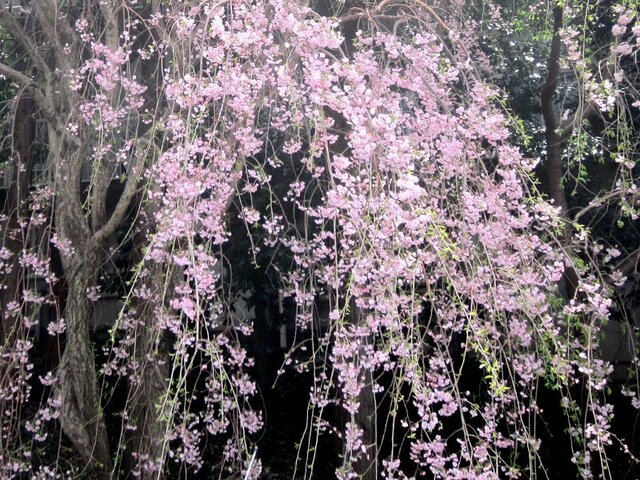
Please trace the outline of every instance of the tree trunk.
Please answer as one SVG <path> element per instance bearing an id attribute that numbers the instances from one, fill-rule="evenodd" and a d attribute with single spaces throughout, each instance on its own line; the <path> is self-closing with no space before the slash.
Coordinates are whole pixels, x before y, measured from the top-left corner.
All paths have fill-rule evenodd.
<path id="1" fill-rule="evenodd" d="M 69 287 L 66 305 L 64 312 L 66 327 L 66 342 L 59 369 L 59 398 L 61 402 L 60 421 L 62 428 L 84 460 L 88 467 L 92 469 L 96 476 L 105 476 L 112 466 L 106 431 L 100 400 L 100 392 L 97 379 L 94 354 L 89 334 L 89 319 L 93 309 L 87 295 L 87 288 L 94 286 L 95 267 L 100 264 L 97 247 L 89 248 L 82 254 L 73 255 L 72 262 L 65 261 L 65 273 Z"/>
<path id="2" fill-rule="evenodd" d="M 572 227 L 570 221 L 570 207 L 564 187 L 564 181 L 565 167 L 563 159 L 563 138 L 560 132 L 560 122 L 554 103 L 560 75 L 561 35 L 564 11 L 562 5 L 558 4 L 553 8 L 553 35 L 550 52 L 547 63 L 547 73 L 545 83 L 541 92 L 541 105 L 545 127 L 546 151 L 545 167 L 547 171 L 547 182 L 550 195 L 556 206 L 560 208 L 560 216 L 565 220 L 564 237 L 565 244 L 569 244 L 572 232 Z M 570 300 L 577 296 L 580 278 L 574 266 L 567 265 L 560 283 L 560 289 L 566 299 Z"/>
<path id="3" fill-rule="evenodd" d="M 554 7 L 553 12 L 554 23 L 553 28 L 553 36 L 550 53 L 547 63 L 547 73 L 545 83 L 541 92 L 541 106 L 545 124 L 546 156 L 545 166 L 547 170 L 547 177 L 549 192 L 556 206 L 560 208 L 562 217 L 567 218 L 569 207 L 563 184 L 564 170 L 562 155 L 562 139 L 558 131 L 560 125 L 554 102 L 559 79 L 560 69 L 561 39 L 560 35 L 563 24 L 563 8 L 559 4 Z"/>
<path id="4" fill-rule="evenodd" d="M 89 333 L 89 323 L 92 313 L 92 305 L 87 295 L 90 288 L 95 287 L 98 274 L 104 259 L 104 247 L 92 237 L 82 205 L 81 180 L 82 159 L 86 153 L 79 146 L 64 141 L 63 127 L 49 124 L 49 164 L 54 168 L 57 194 L 55 208 L 55 225 L 57 235 L 71 246 L 60 250 L 61 263 L 68 289 L 63 315 L 66 325 L 66 341 L 59 368 L 58 381 L 55 394 L 61 402 L 59 420 L 63 431 L 67 435 L 96 479 L 105 477 L 112 467 L 98 384 L 93 347 Z"/>

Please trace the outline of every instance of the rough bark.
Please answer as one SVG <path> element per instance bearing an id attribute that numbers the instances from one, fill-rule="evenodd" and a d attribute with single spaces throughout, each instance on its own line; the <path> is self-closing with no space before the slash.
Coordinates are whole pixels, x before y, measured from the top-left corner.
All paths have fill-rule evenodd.
<path id="1" fill-rule="evenodd" d="M 89 323 L 92 313 L 92 305 L 87 296 L 88 290 L 95 286 L 98 272 L 102 264 L 104 254 L 102 246 L 92 238 L 81 204 L 80 178 L 83 152 L 66 143 L 58 134 L 55 128 L 49 128 L 49 162 L 56 167 L 56 187 L 57 193 L 55 213 L 56 229 L 60 237 L 69 241 L 73 248 L 68 251 L 60 252 L 64 276 L 68 286 L 67 298 L 63 314 L 66 324 L 66 342 L 59 369 L 58 394 L 61 402 L 60 421 L 62 428 L 95 476 L 105 475 L 112 465 L 101 406 L 100 391 L 96 374 L 94 353 L 89 333 Z"/>
<path id="2" fill-rule="evenodd" d="M 88 249 L 70 265 L 67 261 L 66 273 L 68 280 L 69 288 L 66 306 L 64 311 L 66 324 L 66 343 L 59 370 L 58 389 L 61 402 L 60 421 L 63 430 L 82 457 L 87 466 L 91 468 L 96 476 L 106 475 L 111 469 L 111 457 L 109 451 L 105 426 L 100 403 L 100 391 L 96 375 L 94 354 L 90 338 L 88 321 L 92 307 L 86 295 L 87 289 L 93 285 L 94 267 L 98 262 L 98 255 L 95 249 Z"/>
<path id="3" fill-rule="evenodd" d="M 97 176 L 92 192 L 86 200 L 81 184 L 82 163 L 91 156 L 92 141 L 90 128 L 81 130 L 76 137 L 66 127 L 81 102 L 82 93 L 71 90 L 70 73 L 82 66 L 84 47 L 72 25 L 73 18 L 56 0 L 40 0 L 19 11 L 0 6 L 0 25 L 23 51 L 26 59 L 25 66 L 0 64 L 0 73 L 30 93 L 48 123 L 49 166 L 52 170 L 55 195 L 55 208 L 52 219 L 55 223 L 55 233 L 72 247 L 67 252 L 60 251 L 63 275 L 68 288 L 63 314 L 66 325 L 66 343 L 58 371 L 58 381 L 55 394 L 61 399 L 60 420 L 62 428 L 95 476 L 106 475 L 112 464 L 101 406 L 100 390 L 95 369 L 95 358 L 89 332 L 92 305 L 87 298 L 87 290 L 95 286 L 104 258 L 108 239 L 125 219 L 130 204 L 136 192 L 140 174 L 139 170 L 129 172 L 122 194 L 110 216 L 106 210 L 106 194 L 117 158 L 106 159 L 106 164 L 95 169 Z M 101 2 L 96 7 L 104 22 L 104 35 L 110 47 L 115 48 L 119 42 L 118 5 Z M 131 169 L 136 168 L 133 160 Z"/>

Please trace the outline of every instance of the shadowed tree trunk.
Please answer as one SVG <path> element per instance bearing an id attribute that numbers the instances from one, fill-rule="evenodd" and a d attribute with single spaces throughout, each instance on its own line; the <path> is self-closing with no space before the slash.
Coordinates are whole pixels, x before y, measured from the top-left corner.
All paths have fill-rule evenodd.
<path id="1" fill-rule="evenodd" d="M 19 261 L 20 252 L 25 248 L 26 235 L 29 214 L 26 201 L 34 159 L 31 147 L 35 132 L 35 124 L 34 115 L 37 107 L 28 95 L 23 90 L 14 101 L 13 122 L 11 136 L 11 161 L 13 168 L 11 173 L 10 186 L 5 192 L 6 196 L 0 212 L 5 216 L 0 222 L 0 247 L 11 256 L 0 259 L 0 342 L 0 378 L 2 386 L 11 388 L 21 384 L 26 372 L 7 355 L 23 337 L 21 330 L 21 310 L 22 295 L 25 288 L 26 275 Z M 3 453 L 15 438 L 19 437 L 22 426 L 17 415 L 11 415 L 27 397 L 26 389 L 20 388 L 14 396 L 0 396 L 0 409 L 5 417 L 0 424 L 2 428 L 0 439 L 0 464 L 3 459 Z M 3 470 L 0 466 L 0 477 Z"/>
<path id="2" fill-rule="evenodd" d="M 6 197 L 2 212 L 8 215 L 1 228 L 3 246 L 14 255 L 7 261 L 6 273 L 0 283 L 0 309 L 2 313 L 1 320 L 0 343 L 9 340 L 15 327 L 16 317 L 4 314 L 9 303 L 14 302 L 19 304 L 22 288 L 22 279 L 21 270 L 18 260 L 18 254 L 24 247 L 24 232 L 21 224 L 28 216 L 26 203 L 34 160 L 33 149 L 33 144 L 35 136 L 35 121 L 36 105 L 32 98 L 23 92 L 16 98 L 12 132 L 12 163 L 13 167 L 11 184 Z"/>
<path id="3" fill-rule="evenodd" d="M 378 463 L 377 454 L 378 450 L 377 431 L 377 406 L 373 388 L 374 384 L 374 373 L 370 368 L 362 368 L 363 386 L 358 396 L 359 407 L 351 419 L 362 432 L 362 442 L 365 448 L 365 452 L 361 454 L 353 466 L 353 470 L 361 480 L 378 480 Z M 359 325 L 364 321 L 361 310 L 352 298 L 350 303 L 351 321 L 354 325 Z M 363 344 L 358 353 L 359 358 L 355 360 L 360 363 L 365 362 L 367 353 L 366 348 L 372 341 L 372 337 L 362 339 Z"/>
<path id="4" fill-rule="evenodd" d="M 162 403 L 168 391 L 169 366 L 167 346 L 163 338 L 163 334 L 150 324 L 154 321 L 153 312 L 145 314 L 146 320 L 137 340 L 139 353 L 137 357 L 141 367 L 141 375 L 140 382 L 133 393 L 131 399 L 133 406 L 133 421 L 137 428 L 134 440 L 134 448 L 141 462 L 146 458 L 153 467 L 141 469 L 139 478 L 146 480 L 158 480 L 164 478 L 164 460 L 168 452 L 166 436 L 168 424 Z"/>
<path id="5" fill-rule="evenodd" d="M 127 163 L 127 171 L 122 190 L 112 211 L 107 213 L 106 204 L 108 188 L 121 161 L 116 155 L 95 155 L 96 135 L 94 127 L 79 115 L 78 106 L 92 99 L 81 96 L 87 92 L 73 90 L 72 80 L 84 63 L 85 45 L 73 25 L 76 14 L 99 18 L 106 47 L 113 53 L 119 48 L 119 29 L 117 7 L 110 2 L 88 3 L 81 13 L 69 10 L 52 0 L 32 2 L 29 9 L 14 10 L 11 6 L 0 6 L 0 25 L 24 51 L 28 66 L 19 70 L 0 62 L 0 74 L 10 79 L 30 93 L 48 125 L 48 166 L 51 170 L 55 195 L 53 217 L 49 220 L 55 227 L 63 274 L 68 290 L 63 315 L 66 326 L 66 343 L 58 371 L 58 380 L 54 393 L 61 401 L 59 416 L 60 424 L 94 477 L 105 476 L 112 466 L 101 405 L 100 391 L 95 368 L 95 356 L 89 333 L 92 305 L 86 295 L 95 288 L 104 262 L 109 238 L 122 222 L 139 185 L 140 173 L 137 159 L 144 156 L 133 153 Z M 92 179 L 90 188 L 81 185 L 83 163 L 91 161 Z M 116 108 L 121 100 L 119 90 L 114 88 L 108 100 L 111 108 Z M 68 127 L 76 121 L 78 131 Z M 117 139 L 114 140 L 113 150 L 118 148 Z M 130 136 L 140 138 L 137 131 Z M 31 27 L 38 34 L 32 36 Z"/>
<path id="6" fill-rule="evenodd" d="M 559 79 L 560 67 L 561 41 L 560 34 L 563 24 L 563 9 L 561 5 L 556 5 L 553 10 L 554 23 L 552 44 L 547 64 L 547 73 L 546 80 L 541 93 L 541 104 L 545 126 L 546 150 L 546 162 L 548 185 L 550 195 L 556 206 L 560 208 L 562 217 L 568 218 L 569 207 L 563 184 L 564 170 L 562 155 L 562 139 L 558 130 L 560 126 L 554 102 Z"/>
<path id="7" fill-rule="evenodd" d="M 139 299 L 136 303 L 136 315 L 139 321 L 136 330 L 135 354 L 136 362 L 139 367 L 139 374 L 135 381 L 131 383 L 128 402 L 131 406 L 133 423 L 136 427 L 131 439 L 132 449 L 137 458 L 132 459 L 142 480 L 159 480 L 164 478 L 164 459 L 168 453 L 166 433 L 169 426 L 163 403 L 169 388 L 170 369 L 169 342 L 164 331 L 159 325 L 157 319 L 158 310 L 164 307 L 152 299 L 163 298 L 161 290 L 165 285 L 164 271 L 159 263 L 149 263 L 144 281 L 144 288 L 153 293 L 150 300 Z M 136 234 L 135 262 L 145 262 L 143 248 L 145 244 L 147 233 L 151 227 L 145 218 L 153 218 L 153 208 L 148 204 L 146 215 L 138 220 L 140 224 Z"/>
<path id="8" fill-rule="evenodd" d="M 363 432 L 363 443 L 366 449 L 366 454 L 358 460 L 355 466 L 355 471 L 362 480 L 376 480 L 378 477 L 377 466 L 377 454 L 378 450 L 377 433 L 377 408 L 376 401 L 373 389 L 374 376 L 371 370 L 365 369 L 365 385 L 359 395 L 359 408 L 355 416 L 355 421 L 357 425 Z"/>
<path id="9" fill-rule="evenodd" d="M 32 3 L 32 9 L 22 10 L 20 20 L 16 20 L 9 5 L 0 7 L 0 26 L 10 34 L 18 48 L 22 48 L 30 65 L 23 72 L 0 63 L 0 73 L 28 91 L 47 121 L 49 150 L 47 162 L 53 173 L 55 197 L 54 217 L 58 236 L 69 243 L 69 248 L 60 251 L 63 270 L 68 289 L 68 295 L 63 315 L 66 325 L 66 347 L 61 360 L 55 394 L 61 401 L 59 417 L 62 428 L 80 454 L 87 467 L 95 471 L 95 477 L 112 467 L 100 403 L 93 348 L 89 336 L 89 324 L 91 305 L 87 297 L 88 289 L 95 286 L 96 276 L 101 267 L 104 241 L 113 232 L 121 217 L 117 214 L 109 226 L 92 235 L 85 215 L 93 209 L 84 210 L 80 183 L 83 159 L 89 158 L 90 139 L 85 136 L 75 136 L 69 131 L 68 123 L 80 103 L 70 84 L 71 75 L 64 75 L 73 70 L 81 59 L 81 52 L 72 49 L 77 45 L 74 30 L 62 14 L 57 3 L 49 0 Z M 40 34 L 34 39 L 26 25 L 30 25 Z M 107 193 L 101 190 L 93 193 L 94 198 Z M 57 47 L 67 44 L 70 52 Z M 41 48 L 47 41 L 51 48 Z"/>

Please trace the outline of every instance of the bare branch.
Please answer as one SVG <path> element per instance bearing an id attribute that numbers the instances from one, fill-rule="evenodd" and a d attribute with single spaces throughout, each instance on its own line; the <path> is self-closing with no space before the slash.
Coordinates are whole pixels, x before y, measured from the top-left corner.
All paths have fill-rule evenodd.
<path id="1" fill-rule="evenodd" d="M 0 75 L 1 75 L 23 87 L 31 93 L 38 106 L 48 118 L 53 118 L 54 114 L 51 105 L 43 91 L 39 87 L 37 83 L 30 77 L 5 64 L 0 63 Z"/>
<path id="2" fill-rule="evenodd" d="M 339 22 L 342 24 L 354 21 L 367 20 L 386 21 L 384 20 L 393 21 L 403 20 L 404 17 L 397 15 L 391 15 L 379 14 L 367 12 L 362 12 L 360 13 L 351 13 L 340 17 Z"/>
<path id="3" fill-rule="evenodd" d="M 150 150 L 154 150 L 153 155 L 157 154 L 157 146 L 153 143 L 154 128 L 148 130 L 145 134 L 138 138 L 137 143 L 146 145 L 146 150 L 136 155 L 135 152 L 132 157 L 133 161 L 130 167 L 123 191 L 113 211 L 108 219 L 93 235 L 93 240 L 100 244 L 107 240 L 115 231 L 122 222 L 130 205 L 138 190 L 139 183 L 142 176 L 144 164 Z"/>
<path id="4" fill-rule="evenodd" d="M 421 0 L 413 0 L 413 4 L 414 3 L 426 10 L 429 15 L 435 19 L 437 23 L 441 26 L 446 33 L 450 33 L 451 29 L 449 27 L 431 7 Z M 385 3 L 384 1 L 381 5 Z"/>
<path id="5" fill-rule="evenodd" d="M 595 198 L 590 203 L 575 214 L 574 219 L 577 222 L 583 216 L 591 211 L 602 207 L 606 203 L 629 196 L 629 201 L 631 204 L 635 204 L 640 194 L 636 193 L 630 194 L 628 190 L 624 189 L 616 189 L 606 194 Z"/>

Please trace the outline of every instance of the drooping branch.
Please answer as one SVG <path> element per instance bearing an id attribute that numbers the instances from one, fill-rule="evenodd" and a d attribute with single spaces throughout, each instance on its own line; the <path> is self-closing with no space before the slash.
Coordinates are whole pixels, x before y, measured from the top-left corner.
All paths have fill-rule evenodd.
<path id="1" fill-rule="evenodd" d="M 639 193 L 634 193 L 630 195 L 626 189 L 615 189 L 607 193 L 597 197 L 591 201 L 588 205 L 584 207 L 575 214 L 573 218 L 577 222 L 585 215 L 596 209 L 600 208 L 604 205 L 613 201 L 617 201 L 624 199 L 635 205 L 640 195 Z"/>
<path id="2" fill-rule="evenodd" d="M 345 15 L 341 16 L 339 20 L 342 24 L 353 21 L 368 20 L 385 21 L 396 21 L 407 18 L 403 15 L 388 14 L 384 11 L 389 7 L 393 7 L 406 6 L 402 3 L 385 0 L 381 2 L 372 9 L 366 9 L 358 7 L 351 8 Z M 410 2 L 415 4 L 419 7 L 426 11 L 447 34 L 452 30 L 449 27 L 435 11 L 427 4 L 420 0 L 414 0 Z"/>
<path id="3" fill-rule="evenodd" d="M 580 103 L 573 114 L 560 122 L 557 128 L 557 132 L 561 141 L 565 141 L 573 134 L 574 130 L 580 126 L 585 120 L 588 120 L 598 113 L 599 109 L 597 103 L 592 99 L 586 99 L 585 102 Z M 611 64 L 615 64 L 616 60 L 616 54 L 614 49 L 607 57 L 599 62 L 603 66 L 599 69 L 603 77 L 607 80 L 614 82 L 614 75 L 610 68 Z"/>
<path id="4" fill-rule="evenodd" d="M 232 188 L 232 192 L 236 190 L 240 179 L 240 175 L 244 168 L 246 164 L 246 159 L 243 155 L 239 155 L 237 162 L 234 166 L 233 173 L 235 177 L 232 180 L 231 186 Z M 224 212 L 228 212 L 232 205 L 235 198 L 234 193 L 230 194 L 225 203 Z"/>
<path id="5" fill-rule="evenodd" d="M 35 134 L 35 118 L 36 105 L 32 98 L 23 91 L 18 93 L 13 101 L 14 107 L 11 132 L 11 152 L 14 159 L 13 164 L 19 168 L 13 168 L 11 184 L 4 202 L 3 211 L 7 216 L 5 220 L 0 222 L 0 230 L 2 246 L 13 252 L 18 252 L 24 249 L 25 243 L 24 229 L 20 226 L 29 222 L 29 215 L 26 203 L 35 155 L 31 147 Z M 12 266 L 0 281 L 0 310 L 7 313 L 9 302 L 18 302 L 24 286 L 21 278 L 22 274 L 18 258 L 15 254 L 10 260 Z M 4 314 L 0 322 L 0 341 L 8 341 L 10 337 L 16 334 L 16 317 Z"/>

